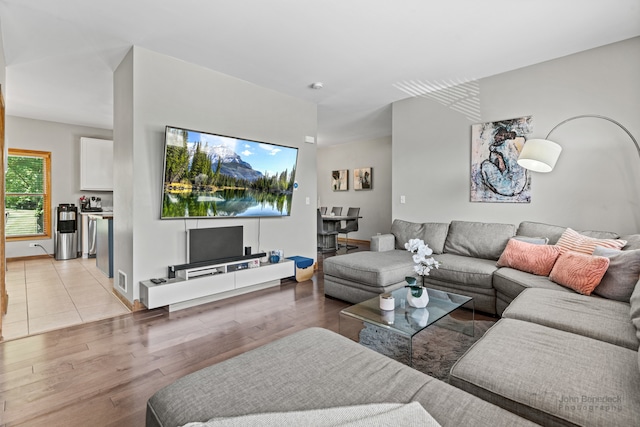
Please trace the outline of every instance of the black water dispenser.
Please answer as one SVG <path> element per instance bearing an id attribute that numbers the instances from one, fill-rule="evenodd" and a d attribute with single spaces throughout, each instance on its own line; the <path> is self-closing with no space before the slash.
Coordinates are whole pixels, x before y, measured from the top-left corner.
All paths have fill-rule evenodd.
<path id="1" fill-rule="evenodd" d="M 78 253 L 77 248 L 77 207 L 73 204 L 64 204 L 64 203 L 55 208 L 55 213 L 54 254 L 55 260 L 64 260 L 77 258 Z"/>

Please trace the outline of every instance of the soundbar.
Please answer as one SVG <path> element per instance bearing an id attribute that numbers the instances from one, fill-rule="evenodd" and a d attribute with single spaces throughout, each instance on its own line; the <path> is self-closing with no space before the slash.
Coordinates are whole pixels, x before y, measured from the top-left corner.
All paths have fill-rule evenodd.
<path id="1" fill-rule="evenodd" d="M 232 262 L 245 260 L 265 257 L 267 253 L 258 253 L 247 255 L 210 260 L 184 264 L 168 266 L 168 278 L 176 278 L 176 272 L 182 270 L 201 267 L 205 267 L 211 265 L 223 264 Z"/>

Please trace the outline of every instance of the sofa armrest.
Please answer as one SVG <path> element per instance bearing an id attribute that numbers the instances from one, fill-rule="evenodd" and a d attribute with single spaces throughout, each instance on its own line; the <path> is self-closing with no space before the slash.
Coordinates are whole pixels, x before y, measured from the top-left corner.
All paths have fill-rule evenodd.
<path id="1" fill-rule="evenodd" d="M 395 236 L 392 234 L 385 234 L 381 235 L 372 236 L 371 241 L 370 247 L 370 251 L 379 252 L 391 251 L 395 249 Z"/>

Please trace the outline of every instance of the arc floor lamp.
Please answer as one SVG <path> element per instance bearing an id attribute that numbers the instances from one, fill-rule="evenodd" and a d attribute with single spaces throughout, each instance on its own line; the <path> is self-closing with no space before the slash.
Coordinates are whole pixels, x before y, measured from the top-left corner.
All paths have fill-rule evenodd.
<path id="1" fill-rule="evenodd" d="M 588 114 L 586 115 L 581 115 L 569 118 L 561 122 L 551 129 L 545 139 L 535 139 L 527 140 L 517 161 L 520 166 L 533 171 L 546 173 L 552 171 L 562 150 L 561 146 L 553 141 L 549 140 L 550 135 L 559 127 L 564 124 L 571 121 L 584 118 L 594 118 L 606 120 L 615 124 L 627 133 L 634 144 L 640 158 L 640 147 L 637 141 L 626 127 L 617 121 L 605 116 Z"/>

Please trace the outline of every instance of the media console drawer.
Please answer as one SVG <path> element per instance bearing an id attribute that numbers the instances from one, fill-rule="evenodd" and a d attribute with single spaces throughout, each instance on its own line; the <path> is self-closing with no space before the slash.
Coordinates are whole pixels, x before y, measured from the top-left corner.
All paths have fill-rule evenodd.
<path id="1" fill-rule="evenodd" d="M 279 285 L 282 278 L 291 277 L 293 269 L 293 261 L 285 260 L 275 264 L 262 264 L 258 267 L 240 269 L 226 273 L 205 275 L 186 279 L 181 277 L 170 279 L 163 283 L 156 284 L 148 280 L 140 282 L 140 301 L 149 309 L 166 306 L 170 306 L 170 312 L 178 305 L 183 308 L 246 293 L 251 291 Z"/>
<path id="2" fill-rule="evenodd" d="M 263 264 L 258 268 L 254 268 L 236 271 L 236 288 L 241 288 L 254 285 L 258 283 L 271 282 L 269 281 L 279 280 L 286 277 L 290 277 L 293 270 L 292 261 L 286 260 L 275 264 Z"/>

